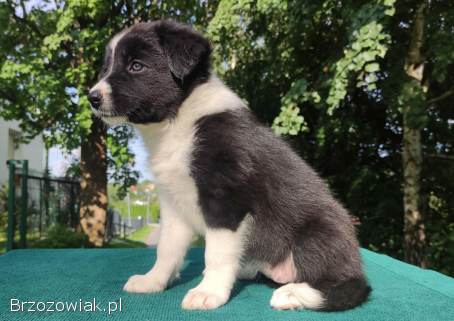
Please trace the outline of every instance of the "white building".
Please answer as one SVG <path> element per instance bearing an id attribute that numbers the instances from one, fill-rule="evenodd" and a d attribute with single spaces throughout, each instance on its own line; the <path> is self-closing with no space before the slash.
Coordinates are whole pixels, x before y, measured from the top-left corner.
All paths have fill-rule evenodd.
<path id="1" fill-rule="evenodd" d="M 0 185 L 2 185 L 8 181 L 8 168 L 5 162 L 10 159 L 23 160 L 29 160 L 29 172 L 32 174 L 40 174 L 44 172 L 45 166 L 45 147 L 41 136 L 36 136 L 29 144 L 18 144 L 17 139 L 21 134 L 21 130 L 17 121 L 6 121 L 0 118 Z"/>

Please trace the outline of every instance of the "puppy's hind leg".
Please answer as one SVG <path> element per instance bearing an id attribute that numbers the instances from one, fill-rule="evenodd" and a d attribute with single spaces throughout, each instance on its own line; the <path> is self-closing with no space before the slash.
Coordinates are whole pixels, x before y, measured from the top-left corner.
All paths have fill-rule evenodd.
<path id="1" fill-rule="evenodd" d="M 262 265 L 257 262 L 244 262 L 241 266 L 238 272 L 238 279 L 243 280 L 252 280 L 256 278 L 260 270 L 261 266 Z"/>
<path id="2" fill-rule="evenodd" d="M 284 260 L 275 266 L 266 266 L 261 270 L 265 275 L 277 283 L 286 284 L 274 291 L 271 299 L 270 304 L 274 309 L 282 310 L 303 308 L 316 309 L 323 305 L 324 299 L 321 292 L 313 288 L 307 283 L 294 283 L 297 279 L 298 276 L 297 269 L 294 262 L 292 253 Z"/>
<path id="3" fill-rule="evenodd" d="M 311 309 L 317 309 L 322 308 L 325 300 L 321 292 L 313 288 L 307 283 L 288 283 L 274 291 L 271 299 L 270 304 L 274 309 L 281 310 L 304 308 Z"/>
<path id="4" fill-rule="evenodd" d="M 339 311 L 354 308 L 366 300 L 371 290 L 363 273 L 357 245 L 355 239 L 346 237 L 337 231 L 339 237 L 333 237 L 334 233 L 328 234 L 326 238 L 309 233 L 305 234 L 298 245 L 293 248 L 294 263 L 298 270 L 298 278 L 279 288 L 274 292 L 270 302 L 271 306 L 276 309 L 293 309 L 302 308 L 327 311 Z M 335 250 L 339 248 L 343 251 Z"/>

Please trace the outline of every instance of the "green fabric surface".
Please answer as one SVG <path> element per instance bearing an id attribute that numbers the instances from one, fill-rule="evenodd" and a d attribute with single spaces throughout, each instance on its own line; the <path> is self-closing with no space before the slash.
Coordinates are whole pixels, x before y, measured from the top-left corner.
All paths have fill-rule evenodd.
<path id="1" fill-rule="evenodd" d="M 270 284 L 251 282 L 238 282 L 231 299 L 224 307 L 211 311 L 185 311 L 180 308 L 180 303 L 187 290 L 197 285 L 200 280 L 203 267 L 203 249 L 192 249 L 188 255 L 180 278 L 170 289 L 158 294 L 129 294 L 122 291 L 122 286 L 130 275 L 147 272 L 156 258 L 155 249 L 71 249 L 69 250 L 15 250 L 0 257 L 0 320 L 158 320 L 273 320 L 412 320 L 447 320 L 454 321 L 454 279 L 448 277 L 433 271 L 423 270 L 390 258 L 366 250 L 362 250 L 368 277 L 373 288 L 370 300 L 359 308 L 345 312 L 283 311 L 274 311 L 268 304 L 273 290 Z M 122 301 L 122 311 L 108 315 L 107 311 L 83 312 L 10 312 L 10 299 L 17 299 L 24 301 L 67 301 L 92 300 L 94 297 L 101 308 L 106 307 L 109 301 Z"/>

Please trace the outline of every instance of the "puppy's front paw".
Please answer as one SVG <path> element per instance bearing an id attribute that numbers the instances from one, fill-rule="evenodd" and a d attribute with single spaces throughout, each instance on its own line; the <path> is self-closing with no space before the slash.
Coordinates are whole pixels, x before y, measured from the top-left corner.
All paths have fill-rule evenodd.
<path id="1" fill-rule="evenodd" d="M 144 274 L 146 275 L 135 275 L 130 277 L 126 283 L 123 288 L 124 291 L 132 293 L 149 293 L 160 292 L 165 289 L 165 284 L 159 281 L 151 275 Z"/>
<path id="2" fill-rule="evenodd" d="M 205 290 L 201 288 L 194 288 L 188 292 L 182 302 L 182 308 L 189 310 L 205 310 L 214 309 L 226 303 L 229 297 L 229 293 L 225 293 L 225 291 L 221 291 Z"/>

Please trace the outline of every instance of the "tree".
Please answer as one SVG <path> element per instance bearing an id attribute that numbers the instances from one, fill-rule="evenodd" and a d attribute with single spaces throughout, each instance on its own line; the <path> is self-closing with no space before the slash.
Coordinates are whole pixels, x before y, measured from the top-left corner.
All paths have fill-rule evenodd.
<path id="1" fill-rule="evenodd" d="M 126 128 L 110 134 L 92 119 L 84 93 L 95 80 L 104 46 L 111 35 L 124 26 L 139 21 L 165 17 L 191 23 L 209 36 L 213 46 L 213 68 L 243 98 L 262 121 L 273 127 L 278 134 L 284 135 L 321 174 L 354 215 L 360 217 L 359 235 L 363 246 L 421 265 L 426 265 L 454 275 L 454 165 L 452 152 L 454 117 L 454 4 L 445 0 L 363 0 L 357 1 L 331 0 L 309 1 L 281 0 L 164 1 L 155 3 L 145 1 L 115 1 L 108 3 L 85 1 L 43 2 L 45 7 L 38 8 L 11 1 L 0 4 L 0 21 L 7 27 L 0 37 L 0 103 L 2 116 L 20 119 L 29 137 L 44 132 L 48 145 L 61 144 L 69 149 L 82 145 L 86 155 L 108 160 L 112 179 L 130 184 L 134 177 L 125 165 L 133 159 L 123 143 L 132 135 Z M 85 175 L 90 188 L 90 179 L 99 179 L 99 195 L 84 202 L 89 206 L 104 198 L 105 165 L 84 158 L 81 177 Z M 101 140 L 88 146 L 89 134 Z M 100 219 L 104 216 L 104 204 L 99 202 Z M 87 189 L 87 198 L 95 195 Z"/>
<path id="2" fill-rule="evenodd" d="M 427 265 L 425 255 L 425 228 L 422 215 L 420 208 L 420 192 L 422 164 L 423 157 L 422 152 L 421 131 L 426 122 L 414 122 L 415 116 L 425 112 L 420 110 L 424 104 L 423 76 L 425 64 L 422 52 L 425 38 L 424 32 L 425 26 L 425 12 L 427 8 L 427 4 L 423 0 L 415 9 L 410 38 L 410 43 L 405 63 L 405 73 L 409 78 L 403 87 L 402 98 L 407 98 L 405 104 L 402 109 L 403 123 L 403 145 L 402 158 L 403 162 L 404 192 L 404 252 L 405 258 L 408 262 L 420 265 L 424 267 Z M 420 100 L 415 103 L 416 99 Z"/>
<path id="3" fill-rule="evenodd" d="M 80 209 L 81 225 L 93 245 L 99 246 L 103 245 L 105 220 L 107 207 L 107 166 L 113 167 L 111 177 L 124 188 L 119 191 L 124 195 L 126 188 L 137 180 L 137 173 L 131 170 L 134 157 L 125 145 L 131 133 L 122 127 L 108 132 L 102 122 L 92 116 L 86 96 L 87 91 L 96 81 L 101 64 L 105 46 L 110 37 L 123 28 L 139 21 L 156 19 L 163 16 L 204 26 L 212 14 L 217 2 L 204 3 L 197 1 L 168 1 L 157 3 L 146 1 L 54 1 L 44 1 L 33 5 L 25 0 L 0 2 L 0 23 L 7 28 L 0 35 L 0 98 L 1 116 L 7 119 L 20 119 L 25 140 L 42 133 L 47 146 L 58 145 L 70 150 L 81 146 L 81 204 Z"/>
<path id="4" fill-rule="evenodd" d="M 112 26 L 104 26 L 112 11 L 106 5 L 80 1 L 54 2 L 43 2 L 39 5 L 30 7 L 26 1 L 16 2 L 8 1 L 0 5 L 2 25 L 9 26 L 2 35 L 2 70 L 1 75 L 2 83 L 0 89 L 2 93 L 2 116 L 8 119 L 21 119 L 21 129 L 27 134 L 23 139 L 27 140 L 38 134 L 43 133 L 47 147 L 57 144 L 69 150 L 82 146 L 81 161 L 81 225 L 94 245 L 99 246 L 103 244 L 105 215 L 107 207 L 106 186 L 107 179 L 106 130 L 99 120 L 93 119 L 84 94 L 96 78 L 96 68 L 99 64 L 101 52 Z M 125 178 L 134 177 L 135 173 L 128 171 Z M 133 160 L 129 158 L 123 165 L 130 164 Z M 111 137 L 116 137 L 114 132 Z"/>
<path id="5" fill-rule="evenodd" d="M 408 262 L 422 266 L 435 265 L 430 260 L 438 260 L 430 256 L 437 242 L 437 238 L 426 233 L 428 226 L 438 224 L 427 217 L 431 211 L 430 197 L 434 197 L 438 183 L 429 182 L 435 177 L 433 173 L 424 169 L 437 163 L 448 170 L 452 163 L 440 163 L 432 157 L 443 159 L 443 153 L 449 153 L 449 133 L 435 144 L 443 147 L 434 155 L 426 150 L 434 148 L 433 142 L 427 141 L 428 136 L 435 135 L 440 128 L 433 128 L 433 122 L 445 122 L 449 127 L 449 119 L 453 115 L 445 112 L 446 106 L 453 105 L 448 96 L 453 94 L 450 89 L 452 79 L 446 74 L 453 66 L 454 59 L 450 45 L 438 45 L 440 39 L 452 41 L 454 24 L 453 5 L 443 1 L 409 1 L 398 3 L 396 19 L 393 23 L 397 25 L 399 21 L 407 24 L 408 28 L 400 45 L 395 45 L 394 53 L 406 58 L 398 64 L 401 71 L 394 69 L 391 77 L 395 78 L 400 84 L 400 92 L 396 91 L 396 108 L 402 115 L 402 150 L 404 206 L 404 257 Z M 447 231 L 448 236 L 453 231 L 449 224 L 453 219 L 445 218 L 448 226 L 440 229 Z M 401 39 L 397 28 L 392 33 L 397 39 Z M 438 175 L 438 180 L 443 180 Z M 425 171 L 426 175 L 422 176 Z"/>
<path id="6" fill-rule="evenodd" d="M 233 1 L 225 0 L 220 2 L 219 7 L 208 29 L 215 47 L 215 59 L 218 72 L 249 102 L 252 109 L 279 134 L 286 135 L 311 164 L 315 166 L 328 181 L 353 214 L 361 217 L 360 236 L 364 245 L 423 266 L 427 264 L 450 271 L 446 262 L 454 262 L 454 254 L 447 246 L 454 235 L 452 192 L 453 184 L 447 181 L 435 165 L 442 165 L 447 173 L 453 171 L 453 162 L 449 162 L 453 135 L 451 128 L 453 112 L 450 99 L 454 58 L 452 52 L 454 13 L 453 5 L 445 1 L 432 1 L 424 13 L 425 42 L 411 41 L 416 20 L 421 1 L 378 0 L 374 1 Z M 412 80 L 406 72 L 412 69 L 422 71 L 421 64 L 425 69 L 421 78 Z M 408 56 L 414 42 L 422 53 L 415 59 Z M 423 218 L 422 211 L 431 212 Z M 424 252 L 424 244 L 428 244 L 428 251 Z"/>

